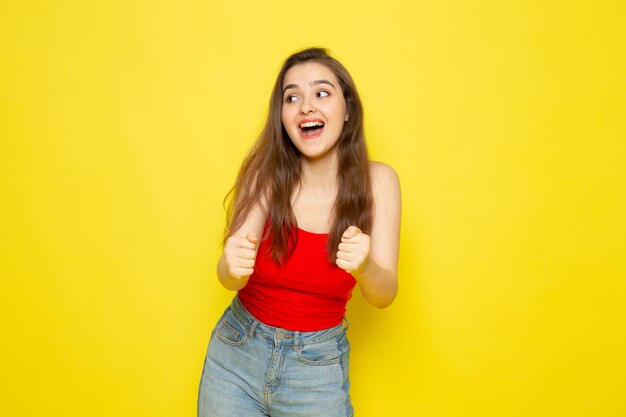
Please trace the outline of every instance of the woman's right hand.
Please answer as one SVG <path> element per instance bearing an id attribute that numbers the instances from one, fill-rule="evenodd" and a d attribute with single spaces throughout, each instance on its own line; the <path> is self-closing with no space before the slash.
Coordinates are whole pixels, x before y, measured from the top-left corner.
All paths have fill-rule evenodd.
<path id="1" fill-rule="evenodd" d="M 224 248 L 223 256 L 230 276 L 236 279 L 239 279 L 250 276 L 254 270 L 257 248 L 258 239 L 255 232 L 249 232 L 246 237 L 234 236 L 229 237 L 226 241 Z"/>

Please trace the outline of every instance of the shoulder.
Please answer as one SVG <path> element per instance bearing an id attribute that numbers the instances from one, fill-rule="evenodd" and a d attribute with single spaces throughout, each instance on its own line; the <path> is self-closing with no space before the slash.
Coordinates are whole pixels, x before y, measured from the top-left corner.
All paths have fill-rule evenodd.
<path id="1" fill-rule="evenodd" d="M 375 196 L 380 194 L 397 193 L 399 196 L 399 178 L 395 170 L 390 166 L 384 163 L 372 161 L 370 164 L 370 172 L 372 183 L 372 190 Z"/>

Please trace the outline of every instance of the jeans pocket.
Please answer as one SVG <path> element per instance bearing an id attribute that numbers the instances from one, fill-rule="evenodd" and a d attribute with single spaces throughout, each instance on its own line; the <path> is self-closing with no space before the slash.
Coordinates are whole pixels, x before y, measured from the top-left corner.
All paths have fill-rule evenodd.
<path id="1" fill-rule="evenodd" d="M 307 365 L 318 366 L 325 366 L 339 363 L 341 359 L 342 353 L 343 353 L 338 344 L 337 339 L 332 338 L 323 342 L 303 345 L 297 353 L 297 357 L 299 361 Z"/>
<path id="2" fill-rule="evenodd" d="M 213 334 L 221 341 L 232 346 L 241 346 L 246 342 L 247 338 L 245 327 L 241 325 L 232 312 L 229 309 L 220 320 Z"/>

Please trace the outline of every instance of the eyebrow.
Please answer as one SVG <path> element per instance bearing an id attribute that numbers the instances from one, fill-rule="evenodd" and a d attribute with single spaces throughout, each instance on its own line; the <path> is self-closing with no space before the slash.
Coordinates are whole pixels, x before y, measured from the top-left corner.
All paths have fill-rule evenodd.
<path id="1" fill-rule="evenodd" d="M 308 84 L 311 86 L 322 84 L 327 84 L 333 87 L 334 88 L 336 88 L 334 84 L 327 80 L 323 79 L 319 80 L 315 80 Z M 291 88 L 298 88 L 298 84 L 289 84 L 283 88 L 283 95 L 286 90 L 287 90 Z"/>

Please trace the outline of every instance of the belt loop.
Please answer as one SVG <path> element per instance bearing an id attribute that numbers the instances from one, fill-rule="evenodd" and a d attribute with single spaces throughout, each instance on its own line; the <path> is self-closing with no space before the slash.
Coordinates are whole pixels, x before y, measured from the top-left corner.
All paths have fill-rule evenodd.
<path id="1" fill-rule="evenodd" d="M 300 345 L 300 331 L 294 331 L 294 346 L 297 347 Z"/>
<path id="2" fill-rule="evenodd" d="M 344 331 L 347 331 L 349 327 L 349 323 L 347 317 L 343 316 L 345 317 L 343 319 Z"/>
<path id="3" fill-rule="evenodd" d="M 249 338 L 252 339 L 254 338 L 255 331 L 260 322 L 258 320 L 254 320 L 250 326 L 249 328 L 248 335 Z"/>

